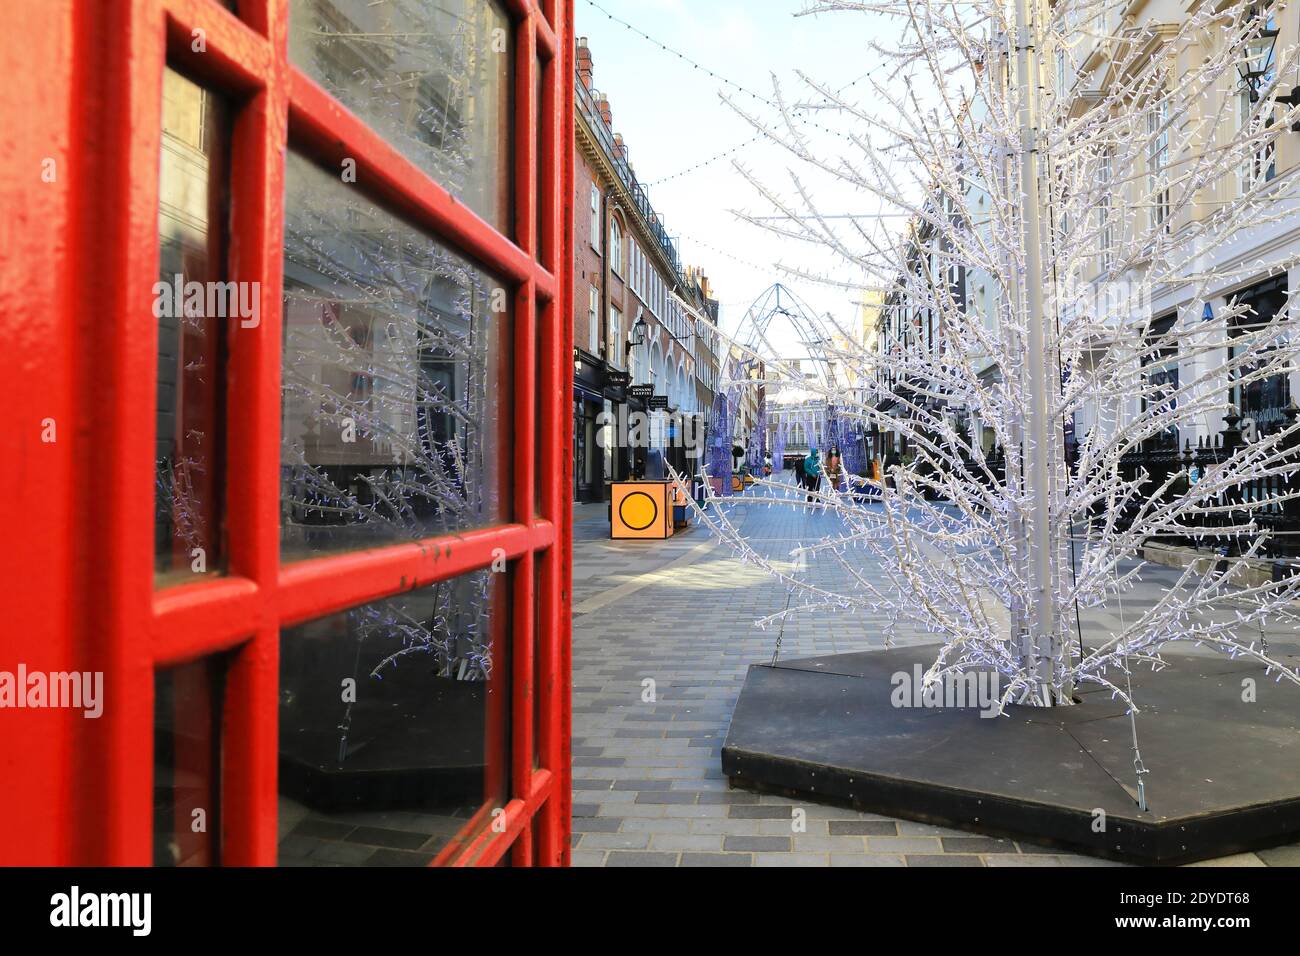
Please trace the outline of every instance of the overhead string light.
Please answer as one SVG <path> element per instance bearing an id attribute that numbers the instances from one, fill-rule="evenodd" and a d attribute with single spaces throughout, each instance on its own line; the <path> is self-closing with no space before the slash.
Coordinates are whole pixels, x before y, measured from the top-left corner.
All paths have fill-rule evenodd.
<path id="1" fill-rule="evenodd" d="M 759 133 L 741 143 L 679 172 L 646 184 L 651 187 L 671 181 L 707 167 L 738 152 L 742 149 L 760 140 L 768 138 L 766 133 Z M 801 121 L 819 125 L 796 114 L 810 109 L 830 108 L 834 106 L 828 99 L 822 104 L 804 104 L 793 106 L 793 112 Z M 877 67 L 847 84 L 835 94 L 840 95 L 874 73 Z"/>
<path id="2" fill-rule="evenodd" d="M 663 182 L 668 182 L 694 172 L 698 169 L 702 169 L 715 163 L 719 160 L 723 160 L 735 153 L 739 152 L 752 143 L 757 143 L 759 139 L 767 139 L 767 133 L 758 133 L 747 139 L 742 143 L 738 143 L 729 150 L 725 150 L 714 155 L 703 161 L 687 168 L 682 169 L 680 173 L 674 173 L 661 179 L 657 179 L 653 182 L 647 182 L 645 186 L 657 186 Z M 824 100 L 824 103 L 813 103 L 799 104 L 793 108 L 796 113 L 810 109 L 825 109 L 834 107 L 830 100 Z M 877 70 L 871 69 L 856 79 L 851 83 L 847 83 L 836 92 L 837 97 L 849 88 L 857 85 Z M 658 46 L 663 46 L 662 42 Z M 798 117 L 801 121 L 803 117 Z"/>
<path id="3" fill-rule="evenodd" d="M 762 266 L 748 260 L 736 256 L 708 242 L 684 233 L 678 233 L 676 238 L 697 244 L 731 260 L 765 274 L 771 274 L 773 266 Z"/>
<path id="4" fill-rule="evenodd" d="M 619 24 L 669 54 L 727 86 L 771 108 L 780 110 L 782 106 L 774 100 L 754 91 L 716 72 L 611 13 L 594 0 L 586 0 L 587 4 L 595 10 L 603 14 L 611 21 Z M 790 114 L 794 118 L 825 133 L 852 142 L 851 136 L 818 123 L 803 116 L 797 115 L 797 110 Z M 839 92 L 859 82 L 869 76 L 870 72 L 851 83 Z M 730 154 L 732 150 L 709 161 L 713 162 Z M 667 178 L 674 178 L 688 171 L 684 171 Z M 735 148 L 742 148 L 746 143 Z M 765 136 L 765 132 L 758 135 Z"/>
<path id="5" fill-rule="evenodd" d="M 756 135 L 733 147 L 692 166 L 673 174 L 646 184 L 651 187 L 674 180 L 711 165 L 716 162 L 736 153 L 747 146 L 765 138 L 763 134 Z"/>
<path id="6" fill-rule="evenodd" d="M 742 93 L 770 106 L 777 106 L 772 100 L 745 87 L 723 76 L 672 48 L 626 21 L 614 15 L 593 0 L 586 0 L 587 4 L 608 17 L 612 21 L 618 23 L 646 40 L 710 76 Z"/>

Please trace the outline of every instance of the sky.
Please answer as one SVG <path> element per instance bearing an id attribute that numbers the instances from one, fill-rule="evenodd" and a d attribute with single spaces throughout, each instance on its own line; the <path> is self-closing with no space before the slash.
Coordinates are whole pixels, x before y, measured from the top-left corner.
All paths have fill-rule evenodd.
<path id="1" fill-rule="evenodd" d="M 807 102 L 814 98 L 798 77 L 799 70 L 838 90 L 880 65 L 868 42 L 897 29 L 858 11 L 799 17 L 803 0 L 575 0 L 576 34 L 588 38 L 593 57 L 595 88 L 611 99 L 614 131 L 623 134 L 636 173 L 687 263 L 704 267 L 723 306 L 723 327 L 731 332 L 749 307 L 774 281 L 782 281 L 819 313 L 831 312 L 839 322 L 850 322 L 857 312 L 855 291 L 827 288 L 782 275 L 772 265 L 779 261 L 824 273 L 833 265 L 826 251 L 768 233 L 735 217 L 733 209 L 766 216 L 772 211 L 755 188 L 732 167 L 734 158 L 785 198 L 794 193 L 788 170 L 796 170 L 806 182 L 816 183 L 818 176 L 780 146 L 764 138 L 748 143 L 757 131 L 720 98 L 720 92 L 732 96 L 738 105 L 769 118 L 775 111 L 678 58 L 677 53 L 758 94 L 771 98 L 775 76 L 788 100 Z M 860 213 L 877 208 L 869 197 L 846 194 L 843 187 L 824 182 L 818 189 L 832 212 Z M 844 150 L 842 141 L 811 131 L 821 150 Z M 737 153 L 675 178 L 669 178 L 738 145 Z M 609 18 L 609 13 L 654 38 L 654 43 Z M 838 278 L 860 282 L 861 276 L 839 267 Z M 859 82 L 851 94 L 870 96 L 869 84 Z M 849 128 L 831 116 L 825 125 Z M 822 121 L 826 110 L 805 113 Z"/>

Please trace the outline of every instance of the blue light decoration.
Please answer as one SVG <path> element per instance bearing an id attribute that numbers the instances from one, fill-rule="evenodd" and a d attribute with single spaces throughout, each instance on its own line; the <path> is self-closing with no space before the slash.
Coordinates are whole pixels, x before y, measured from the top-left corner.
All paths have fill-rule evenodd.
<path id="1" fill-rule="evenodd" d="M 732 460 L 731 421 L 728 396 L 724 392 L 719 392 L 715 398 L 711 425 L 706 452 L 706 465 L 709 477 L 714 483 L 715 493 L 722 496 L 731 496 Z"/>
<path id="2" fill-rule="evenodd" d="M 1205 321 L 1211 321 L 1214 317 L 1214 312 L 1211 303 L 1207 302 L 1203 305 L 1202 320 Z"/>
<path id="3" fill-rule="evenodd" d="M 866 475 L 866 457 L 864 444 L 860 435 L 858 424 L 849 418 L 841 416 L 837 417 L 834 443 L 839 448 L 844 469 L 850 474 Z"/>
<path id="4" fill-rule="evenodd" d="M 767 412 L 765 401 L 760 407 L 756 427 L 756 434 L 751 437 L 748 450 L 750 473 L 761 476 L 764 456 L 767 449 Z"/>
<path id="5" fill-rule="evenodd" d="M 824 458 L 828 455 L 831 448 L 836 442 L 836 424 L 837 414 L 834 406 L 828 405 L 821 420 L 821 433 L 818 445 Z"/>

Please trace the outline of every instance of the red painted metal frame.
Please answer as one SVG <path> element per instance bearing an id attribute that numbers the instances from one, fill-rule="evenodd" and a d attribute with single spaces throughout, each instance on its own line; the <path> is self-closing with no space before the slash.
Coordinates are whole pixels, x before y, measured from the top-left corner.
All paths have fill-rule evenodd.
<path id="1" fill-rule="evenodd" d="M 570 450 L 568 380 L 572 312 L 573 0 L 505 0 L 515 28 L 515 240 L 488 225 L 291 64 L 287 59 L 288 0 L 240 0 L 235 14 L 213 0 L 49 0 L 12 10 L 0 44 L 0 63 L 13 78 L 0 98 L 0 151 L 34 173 L 0 181 L 0 222 L 30 225 L 20 239 L 5 234 L 0 322 L 14 348 L 0 350 L 25 431 L 0 445 L 18 475 L 16 535 L 32 544 L 27 562 L 0 548 L 0 561 L 18 595 L 0 669 L 104 670 L 107 707 L 97 722 L 56 710 L 0 713 L 0 863 L 147 865 L 152 857 L 154 669 L 230 651 L 223 733 L 221 860 L 228 864 L 271 865 L 276 861 L 278 651 L 280 628 L 491 565 L 498 548 L 511 557 L 511 752 L 503 827 L 479 827 L 434 862 L 458 865 L 567 865 L 570 839 Z M 280 364 L 285 144 L 326 164 L 347 155 L 357 161 L 357 187 L 392 211 L 515 285 L 513 518 L 510 523 L 481 531 L 282 565 L 279 550 Z M 229 335 L 225 513 L 229 540 L 227 576 L 155 592 L 153 574 L 153 448 L 157 329 L 147 304 L 158 273 L 158 187 L 162 72 L 171 61 L 232 103 L 230 280 L 261 282 L 261 326 Z M 48 185 L 39 179 L 44 158 L 55 159 L 62 176 Z M 58 441 L 40 441 L 45 420 L 57 421 Z M 205 33 L 206 53 L 190 50 L 195 29 Z M 541 103 L 535 102 L 534 70 L 542 70 Z"/>

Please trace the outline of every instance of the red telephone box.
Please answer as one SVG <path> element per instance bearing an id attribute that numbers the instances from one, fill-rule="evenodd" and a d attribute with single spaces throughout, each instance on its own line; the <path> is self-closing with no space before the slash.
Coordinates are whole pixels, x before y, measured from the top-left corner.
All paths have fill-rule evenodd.
<path id="1" fill-rule="evenodd" d="M 0 660 L 0 864 L 349 864 L 564 865 L 569 857 L 569 389 L 573 78 L 571 0 L 23 0 L 7 9 L 0 58 L 10 80 L 0 92 L 1 366 L 12 403 L 0 450 L 11 497 L 2 565 L 9 594 Z"/>

